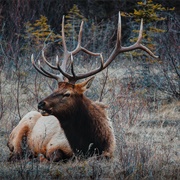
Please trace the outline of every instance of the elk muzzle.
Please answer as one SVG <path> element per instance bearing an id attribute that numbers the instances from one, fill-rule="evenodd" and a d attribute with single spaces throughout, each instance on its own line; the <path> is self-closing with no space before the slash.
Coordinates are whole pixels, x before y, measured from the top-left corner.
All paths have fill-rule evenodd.
<path id="1" fill-rule="evenodd" d="M 40 103 L 39 101 L 38 108 L 41 112 L 42 115 L 45 116 L 51 115 L 52 113 L 51 109 L 53 108 L 47 108 L 47 103 L 45 101 L 41 101 Z"/>
<path id="2" fill-rule="evenodd" d="M 45 101 L 42 101 L 38 103 L 38 109 L 44 109 L 45 105 L 46 105 Z"/>

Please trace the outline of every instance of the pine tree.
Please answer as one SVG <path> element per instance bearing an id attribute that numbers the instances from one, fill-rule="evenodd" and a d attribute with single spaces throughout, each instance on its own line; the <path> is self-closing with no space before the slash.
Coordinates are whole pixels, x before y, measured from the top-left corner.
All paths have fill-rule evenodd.
<path id="1" fill-rule="evenodd" d="M 136 22 L 138 22 L 139 23 L 142 18 L 143 20 L 143 44 L 144 44 L 153 51 L 155 51 L 156 47 L 154 40 L 157 34 L 158 33 L 162 33 L 166 31 L 164 29 L 158 28 L 156 24 L 161 21 L 163 21 L 166 19 L 163 17 L 161 17 L 161 13 L 165 11 L 170 11 L 174 10 L 174 8 L 168 9 L 164 7 L 160 4 L 154 3 L 153 0 L 144 0 L 144 2 L 137 2 L 137 8 L 133 10 L 135 11 L 132 13 L 122 13 L 122 16 L 129 16 L 134 18 Z M 142 56 L 142 52 L 138 51 L 139 52 L 133 52 L 133 55 L 138 56 Z M 136 38 L 133 38 L 129 41 L 133 42 L 136 42 L 137 40 L 137 35 Z M 139 33 L 139 30 L 133 30 L 133 32 L 138 33 Z M 149 60 L 147 57 L 146 60 Z"/>
<path id="2" fill-rule="evenodd" d="M 129 16 L 134 18 L 136 22 L 140 23 L 141 19 L 143 19 L 143 41 L 142 43 L 154 52 L 155 52 L 157 44 L 155 42 L 155 37 L 156 39 L 158 33 L 163 33 L 166 31 L 162 29 L 157 27 L 158 23 L 165 20 L 165 18 L 161 16 L 161 13 L 167 11 L 171 10 L 170 11 L 174 10 L 174 8 L 170 9 L 167 9 L 160 4 L 156 4 L 151 0 L 144 0 L 144 2 L 137 2 L 137 8 L 136 10 L 135 8 L 133 13 L 126 14 L 128 13 L 122 13 L 123 16 Z M 145 56 L 143 52 L 141 51 L 135 51 L 131 53 L 137 58 L 140 57 L 142 61 L 142 69 L 140 73 L 143 78 L 142 79 L 142 84 L 145 88 L 151 86 L 150 70 L 149 68 L 151 63 L 158 62 L 158 63 L 162 62 L 159 60 L 155 60 L 148 56 Z M 137 35 L 129 40 L 133 43 L 137 41 L 137 39 L 138 35 Z M 139 33 L 139 29 L 137 30 L 133 30 L 134 34 Z"/>
<path id="3" fill-rule="evenodd" d="M 78 8 L 78 6 L 74 4 L 72 8 L 65 17 L 66 20 L 65 21 L 66 25 L 65 23 L 65 31 L 67 39 L 70 44 L 73 44 L 73 48 L 74 46 L 75 48 L 76 44 L 77 39 L 80 26 L 82 20 L 83 21 L 87 21 L 87 19 L 83 16 Z"/>
<path id="4" fill-rule="evenodd" d="M 28 41 L 30 40 L 36 46 L 43 46 L 43 44 L 46 44 L 50 42 L 60 41 L 58 40 L 62 38 L 61 37 L 59 34 L 55 34 L 48 24 L 48 19 L 44 16 L 41 15 L 40 19 L 36 20 L 35 23 L 33 23 L 27 22 L 25 25 L 26 28 L 25 33 L 26 31 L 25 39 L 28 39 Z"/>

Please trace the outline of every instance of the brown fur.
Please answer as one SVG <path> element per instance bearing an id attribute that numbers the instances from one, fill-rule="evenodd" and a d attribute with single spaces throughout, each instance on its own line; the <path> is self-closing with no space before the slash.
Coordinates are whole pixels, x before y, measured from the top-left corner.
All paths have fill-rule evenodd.
<path id="1" fill-rule="evenodd" d="M 78 84 L 72 84 L 65 82 L 60 82 L 59 87 L 54 93 L 42 101 L 38 105 L 39 109 L 43 110 L 42 114 L 45 115 L 52 114 L 57 117 L 65 133 L 71 147 L 76 154 L 81 153 L 88 156 L 95 154 L 103 155 L 107 157 L 112 157 L 115 149 L 115 140 L 114 133 L 112 128 L 111 123 L 108 118 L 105 105 L 101 103 L 94 102 L 87 98 L 83 94 L 87 88 L 89 88 L 91 83 L 93 79 L 92 78 Z"/>
<path id="2" fill-rule="evenodd" d="M 21 158 L 23 154 L 23 149 L 22 144 L 24 136 L 26 139 L 26 145 L 34 157 L 36 157 L 40 155 L 40 160 L 44 159 L 45 160 L 46 159 L 54 161 L 58 161 L 62 159 L 67 158 L 72 156 L 72 151 L 62 129 L 59 124 L 58 120 L 53 116 L 43 117 L 39 112 L 35 111 L 31 111 L 24 116 L 16 127 L 14 128 L 9 137 L 8 144 L 7 144 L 11 152 L 12 152 L 9 160 L 13 160 L 17 158 Z"/>

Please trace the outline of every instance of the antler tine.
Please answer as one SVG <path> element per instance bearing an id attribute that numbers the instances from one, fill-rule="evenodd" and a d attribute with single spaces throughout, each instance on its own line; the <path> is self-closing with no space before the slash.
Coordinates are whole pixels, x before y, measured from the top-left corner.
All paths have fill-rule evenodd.
<path id="1" fill-rule="evenodd" d="M 67 62 L 69 57 L 71 53 L 69 52 L 68 52 L 65 38 L 64 23 L 64 18 L 65 18 L 63 15 L 62 22 L 62 43 L 64 51 L 63 56 L 63 60 L 61 66 L 60 65 L 59 60 L 57 55 L 56 58 L 56 67 L 64 77 L 68 79 L 70 82 L 70 79 L 74 78 L 70 75 L 71 74 L 66 73 Z"/>
<path id="2" fill-rule="evenodd" d="M 74 63 L 73 65 L 74 62 L 72 52 L 71 54 L 71 72 L 74 78 L 76 78 L 76 76 L 74 70 Z"/>
<path id="3" fill-rule="evenodd" d="M 102 53 L 100 55 L 101 60 L 101 64 L 99 69 L 104 69 L 104 59 Z"/>
<path id="4" fill-rule="evenodd" d="M 65 75 L 64 74 L 63 72 L 67 69 L 66 68 L 67 61 L 69 56 L 68 55 L 67 48 L 65 40 L 64 25 L 64 17 L 63 15 L 62 24 L 62 42 L 64 50 L 64 59 L 61 66 L 62 66 L 62 70 L 59 65 L 58 57 L 56 57 L 56 65 L 58 62 L 58 66 L 54 66 L 46 60 L 44 53 L 44 50 L 42 50 L 42 57 L 44 61 L 47 65 L 53 69 L 58 70 L 62 73 L 59 75 L 57 75 L 50 73 L 43 69 L 40 63 L 40 61 L 38 62 L 39 66 L 39 67 L 36 66 L 34 60 L 33 55 L 31 56 L 31 60 L 33 65 L 38 72 L 39 72 L 43 75 L 50 78 L 56 79 L 58 82 L 63 81 L 63 78 L 61 74 Z M 67 78 L 67 74 L 65 74 L 66 76 Z"/>
<path id="5" fill-rule="evenodd" d="M 49 77 L 49 75 L 44 74 L 36 65 L 34 59 L 34 55 L 32 53 L 31 57 L 31 61 L 35 69 L 42 74 L 47 77 Z"/>
<path id="6" fill-rule="evenodd" d="M 77 48 L 81 47 L 82 35 L 83 29 L 84 21 L 82 21 L 80 27 L 78 38 L 78 41 Z"/>
<path id="7" fill-rule="evenodd" d="M 140 43 L 142 39 L 143 35 L 143 19 L 141 18 L 140 28 L 138 38 L 137 43 Z"/>
<path id="8" fill-rule="evenodd" d="M 101 53 L 96 53 L 92 52 L 81 46 L 82 37 L 83 29 L 84 21 L 82 21 L 80 27 L 78 38 L 78 43 L 76 47 L 73 51 L 70 52 L 70 54 L 74 55 L 78 53 L 78 52 L 82 50 L 83 51 L 88 54 L 95 56 L 99 56 L 100 54 Z"/>
<path id="9" fill-rule="evenodd" d="M 121 16 L 119 11 L 118 29 L 117 34 L 117 40 L 116 45 L 113 51 L 107 60 L 104 64 L 104 68 L 106 68 L 115 58 L 118 54 L 125 52 L 131 51 L 136 49 L 140 49 L 146 51 L 148 54 L 154 58 L 159 58 L 159 56 L 154 55 L 148 48 L 141 44 L 143 29 L 143 19 L 141 19 L 141 22 L 139 34 L 137 42 L 130 46 L 126 47 L 121 46 Z"/>
<path id="10" fill-rule="evenodd" d="M 116 46 L 119 47 L 121 46 L 121 16 L 119 11 L 118 20 L 118 24 L 117 37 Z"/>
<path id="11" fill-rule="evenodd" d="M 64 59 L 61 66 L 63 67 L 59 68 L 61 67 L 57 67 L 59 66 L 59 61 L 57 61 L 58 57 L 56 57 L 56 64 L 58 63 L 58 66 L 53 66 L 52 64 L 47 61 L 44 54 L 44 50 L 42 50 L 42 57 L 45 63 L 51 68 L 56 70 L 60 70 L 60 71 L 64 76 L 63 72 L 67 69 L 66 68 L 67 61 L 69 56 L 68 55 L 67 48 L 65 40 L 64 25 L 64 17 L 63 15 L 62 24 L 62 42 L 64 50 Z M 40 62 L 39 63 L 39 68 L 36 66 L 34 60 L 33 56 L 32 54 L 31 59 L 32 63 L 36 70 L 42 74 L 47 77 L 56 79 L 58 81 L 63 81 L 63 78 L 61 74 L 60 75 L 56 75 L 48 72 L 41 67 Z"/>
<path id="12" fill-rule="evenodd" d="M 36 66 L 34 59 L 34 55 L 32 53 L 31 57 L 31 61 L 35 69 L 40 73 L 45 76 L 49 78 L 52 78 L 58 81 L 58 82 L 61 81 L 63 80 L 59 77 L 59 76 L 48 72 L 44 70 L 41 66 L 40 61 L 38 61 L 38 63 L 39 67 Z"/>
<path id="13" fill-rule="evenodd" d="M 59 64 L 59 60 L 57 55 L 56 57 L 56 64 L 58 69 L 62 75 L 68 79 L 68 80 L 72 78 L 73 77 L 64 71 L 62 69 Z"/>
<path id="14" fill-rule="evenodd" d="M 58 81 L 58 82 L 62 81 L 61 77 L 52 73 L 49 72 L 42 68 L 40 61 L 38 61 L 39 69 L 40 67 L 41 71 L 49 77 L 54 79 Z"/>
<path id="15" fill-rule="evenodd" d="M 55 66 L 54 66 L 46 60 L 44 53 L 44 50 L 42 50 L 42 55 L 43 59 L 47 65 L 53 69 L 57 70 L 59 69 Z"/>
<path id="16" fill-rule="evenodd" d="M 139 34 L 138 38 L 137 43 L 139 46 L 139 48 L 145 51 L 150 55 L 155 58 L 159 58 L 159 56 L 154 55 L 148 48 L 141 44 L 140 45 L 143 35 L 143 19 L 141 19 L 141 22 Z"/>
<path id="17" fill-rule="evenodd" d="M 154 58 L 158 58 L 160 57 L 153 54 L 155 53 L 152 53 L 152 51 L 143 45 L 142 46 L 141 41 L 143 37 L 143 19 L 141 19 L 141 21 L 139 33 L 138 39 L 136 43 L 131 46 L 128 47 L 124 47 L 124 48 L 123 53 L 124 51 L 124 50 L 129 51 L 137 49 L 141 49 L 147 52 L 148 54 Z"/>
<path id="18" fill-rule="evenodd" d="M 61 67 L 62 70 L 65 71 L 66 71 L 67 63 L 68 59 L 70 55 L 68 51 L 67 52 L 67 47 L 65 39 L 64 24 L 64 18 L 65 18 L 63 15 L 62 24 L 62 43 L 64 51 L 63 56 L 63 61 Z"/>
<path id="19" fill-rule="evenodd" d="M 82 21 L 80 27 L 78 38 L 78 43 L 76 47 L 73 51 L 70 52 L 70 54 L 74 55 L 78 53 L 78 52 L 82 50 L 83 51 L 88 54 L 92 55 L 93 56 L 99 56 L 100 54 L 101 53 L 96 53 L 92 52 L 81 46 L 82 36 L 83 31 L 83 27 L 84 21 Z"/>
<path id="20" fill-rule="evenodd" d="M 82 36 L 83 30 L 83 26 L 84 22 L 82 20 L 80 27 L 78 38 L 78 43 L 76 47 L 73 51 L 69 52 L 67 49 L 66 42 L 65 42 L 64 25 L 64 17 L 63 15 L 62 28 L 62 39 L 64 51 L 64 57 L 61 67 L 57 58 L 56 61 L 57 68 L 60 72 L 65 77 L 70 81 L 68 82 L 74 83 L 78 80 L 87 77 L 89 77 L 85 74 L 84 76 L 81 74 L 76 75 L 74 71 L 73 55 L 74 55 L 80 52 L 80 51 L 84 51 L 84 52 L 93 56 L 102 56 L 101 53 L 96 53 L 92 52 L 81 46 Z M 71 59 L 71 71 L 72 75 L 69 74 L 65 71 L 67 62 L 70 55 Z M 102 60 L 101 61 L 101 66 L 96 71 L 103 67 L 102 62 Z M 100 58 L 102 59 L 102 57 Z"/>
<path id="21" fill-rule="evenodd" d="M 83 74 L 78 74 L 76 75 L 74 71 L 73 56 L 71 53 L 71 70 L 72 76 L 62 70 L 59 64 L 58 60 L 57 58 L 56 62 L 58 69 L 63 75 L 64 76 L 68 79 L 70 83 L 75 84 L 75 82 L 81 79 L 83 79 L 91 76 L 96 74 L 104 69 L 104 60 L 101 52 L 100 55 L 101 63 L 99 67 L 99 68 L 96 69 L 87 73 Z"/>
<path id="22" fill-rule="evenodd" d="M 63 15 L 62 22 L 62 41 L 63 47 L 65 52 L 67 52 L 67 48 L 65 38 L 64 25 L 64 17 Z"/>
<path id="23" fill-rule="evenodd" d="M 73 68 L 73 60 L 71 64 L 72 68 L 71 66 L 72 72 L 72 74 L 74 74 L 72 78 L 70 80 L 71 83 L 74 83 L 78 80 L 86 78 L 92 76 L 96 74 L 104 69 L 104 60 L 102 54 L 103 53 L 99 53 L 99 54 L 101 61 L 100 60 L 101 63 L 99 67 L 99 68 L 96 69 L 84 74 L 79 74 L 75 75 Z"/>

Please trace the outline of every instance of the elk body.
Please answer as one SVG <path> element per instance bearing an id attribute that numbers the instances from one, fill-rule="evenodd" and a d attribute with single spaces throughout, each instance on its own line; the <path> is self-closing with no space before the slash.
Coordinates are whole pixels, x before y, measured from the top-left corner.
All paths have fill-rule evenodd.
<path id="1" fill-rule="evenodd" d="M 82 30 L 83 22 L 82 22 L 79 33 L 77 47 L 73 51 L 69 52 L 66 46 L 64 31 L 64 19 L 63 17 L 62 30 L 62 42 L 64 50 L 64 56 L 61 67 L 57 56 L 56 59 L 56 66 L 49 63 L 46 59 L 43 51 L 42 55 L 44 62 L 50 67 L 55 70 L 59 70 L 60 74 L 58 75 L 48 72 L 41 66 L 40 61 L 38 61 L 39 67 L 35 65 L 34 59 L 32 54 L 31 58 L 32 62 L 35 68 L 42 74 L 47 77 L 56 79 L 58 82 L 58 89 L 52 94 L 46 98 L 38 104 L 38 108 L 42 110 L 42 115 L 54 115 L 59 121 L 61 125 L 64 130 L 66 136 L 72 149 L 76 153 L 82 153 L 85 155 L 90 156 L 95 153 L 96 154 L 103 155 L 107 157 L 112 157 L 115 149 L 115 138 L 114 134 L 113 129 L 109 120 L 106 112 L 105 105 L 95 102 L 87 98 L 84 93 L 90 86 L 94 77 L 90 76 L 92 76 L 100 72 L 107 67 L 115 59 L 117 55 L 121 53 L 138 49 L 145 51 L 154 58 L 158 58 L 146 47 L 141 44 L 143 23 L 141 20 L 140 30 L 138 39 L 136 43 L 128 47 L 121 46 L 121 18 L 119 12 L 119 17 L 117 35 L 117 39 L 115 47 L 111 54 L 105 62 L 103 58 L 102 53 L 93 53 L 81 46 Z M 100 67 L 89 72 L 82 74 L 77 74 L 74 72 L 73 55 L 78 54 L 76 53 L 82 51 L 93 56 L 99 56 L 101 61 L 100 62 Z M 78 80 L 83 79 L 88 77 L 91 77 L 91 78 L 84 81 L 80 83 L 76 83 Z M 71 63 L 71 75 L 67 71 L 67 66 Z"/>
<path id="2" fill-rule="evenodd" d="M 97 154 L 102 154 L 108 157 L 112 157 L 115 149 L 115 140 L 113 130 L 107 115 L 104 104 L 96 103 L 84 96 L 84 92 L 90 85 L 93 78 L 92 78 L 82 83 L 76 84 L 75 85 L 65 82 L 60 82 L 59 87 L 54 93 L 39 103 L 38 108 L 42 110 L 42 114 L 45 115 L 53 114 L 59 120 L 62 127 L 71 146 L 71 147 L 76 154 L 90 155 Z"/>
<path id="3" fill-rule="evenodd" d="M 72 151 L 62 129 L 59 124 L 59 121 L 53 116 L 45 116 L 47 117 L 42 116 L 39 112 L 35 111 L 31 111 L 24 116 L 19 123 L 13 130 L 10 135 L 8 140 L 8 144 L 7 144 L 9 148 L 12 153 L 9 159 L 10 161 L 12 160 L 19 159 L 23 157 L 24 149 L 23 145 L 23 140 L 25 137 L 26 141 L 25 145 L 26 147 L 26 151 L 30 151 L 25 153 L 30 153 L 32 157 L 37 157 L 39 154 L 41 158 L 40 160 L 48 160 L 57 161 L 68 158 L 72 156 Z"/>

